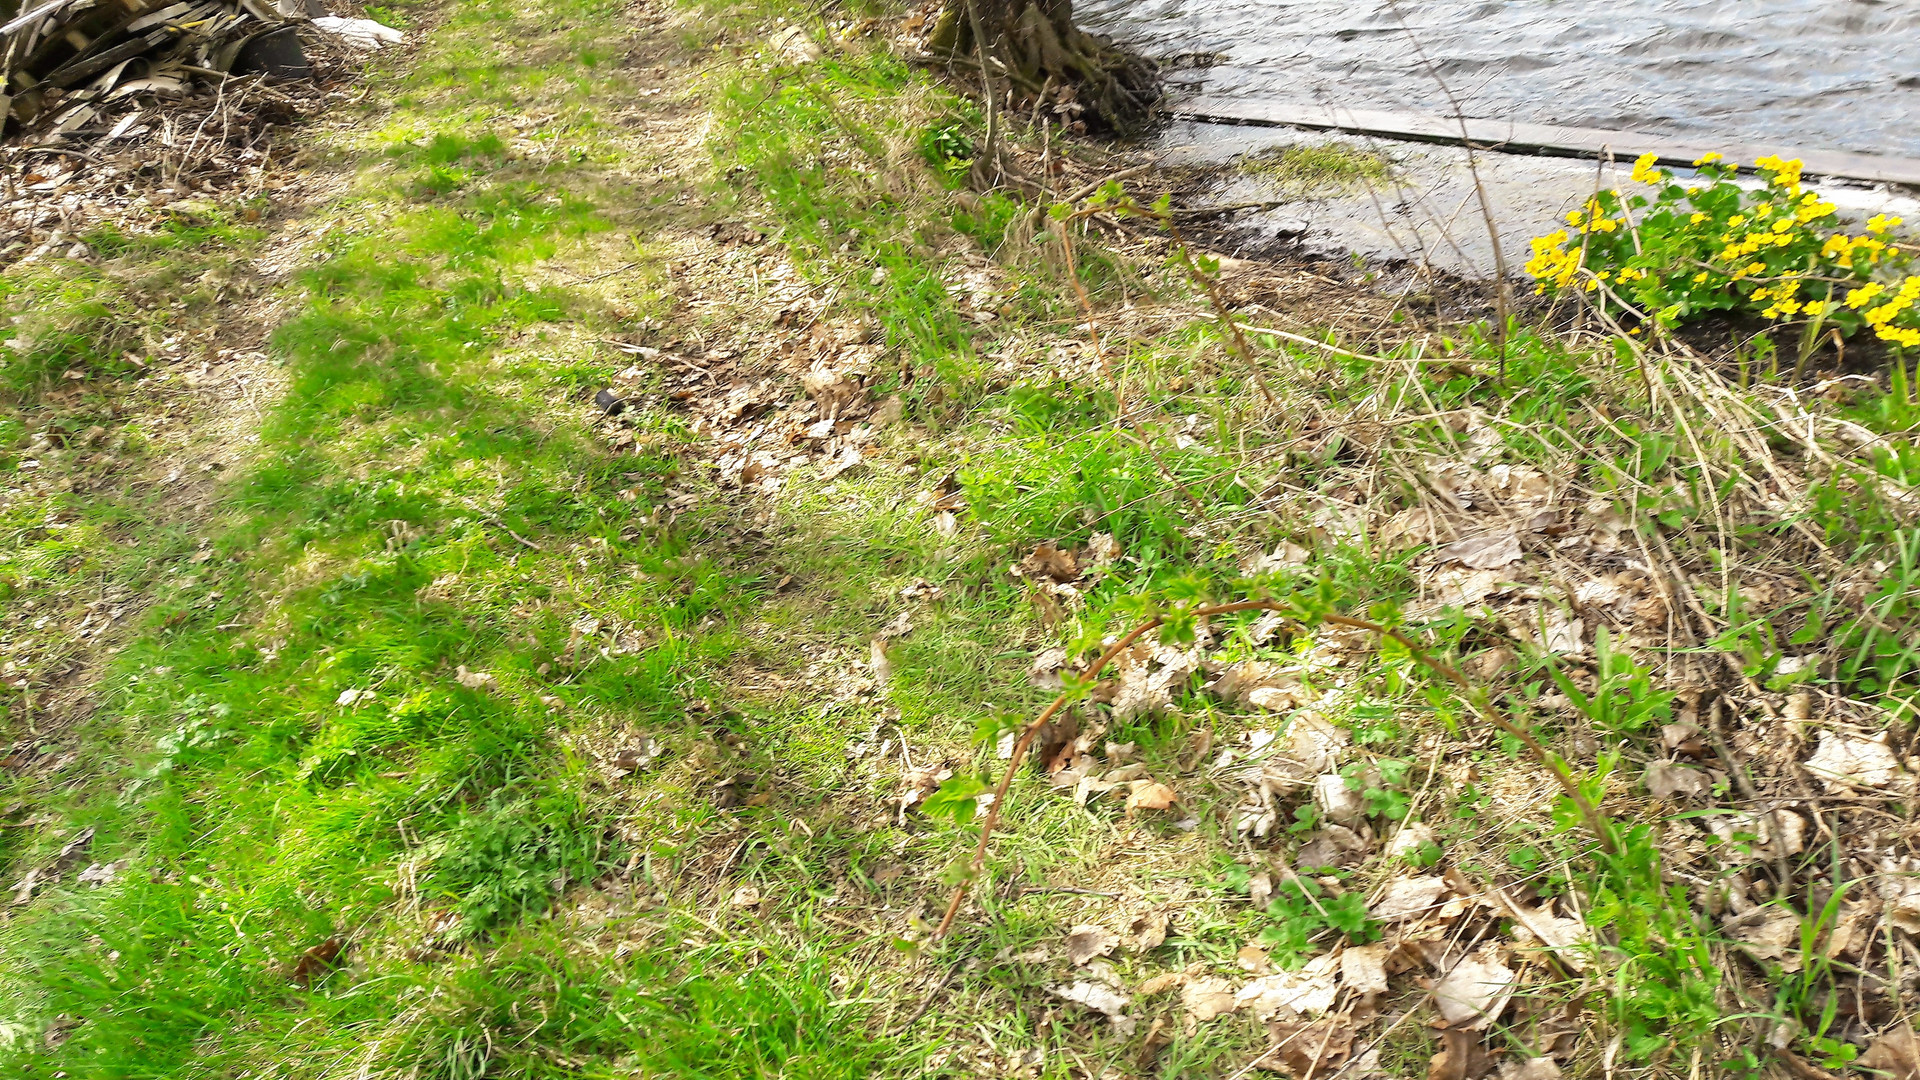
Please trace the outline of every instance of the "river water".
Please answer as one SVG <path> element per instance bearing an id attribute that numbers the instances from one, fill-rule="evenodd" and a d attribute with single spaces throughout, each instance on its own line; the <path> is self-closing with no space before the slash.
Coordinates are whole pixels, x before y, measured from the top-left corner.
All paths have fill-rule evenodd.
<path id="1" fill-rule="evenodd" d="M 1278 101 L 1445 115 L 1452 109 L 1416 53 L 1415 40 L 1470 116 L 1685 136 L 1694 141 L 1748 140 L 1792 147 L 1920 157 L 1920 0 L 1615 0 L 1604 4 L 1571 0 L 1411 0 L 1398 4 L 1361 0 L 1080 0 L 1079 21 L 1166 63 L 1174 88 Z"/>

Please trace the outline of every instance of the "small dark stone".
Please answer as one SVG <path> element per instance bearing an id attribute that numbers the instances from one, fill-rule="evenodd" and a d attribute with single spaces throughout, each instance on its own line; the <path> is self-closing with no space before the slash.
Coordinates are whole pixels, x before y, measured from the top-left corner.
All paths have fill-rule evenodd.
<path id="1" fill-rule="evenodd" d="M 258 72 L 277 77 L 311 79 L 313 74 L 296 27 L 290 25 L 251 37 L 241 48 L 234 65 L 236 75 Z"/>
<path id="2" fill-rule="evenodd" d="M 627 407 L 627 403 L 609 389 L 601 389 L 595 395 L 594 402 L 604 415 L 612 416 L 621 413 Z"/>

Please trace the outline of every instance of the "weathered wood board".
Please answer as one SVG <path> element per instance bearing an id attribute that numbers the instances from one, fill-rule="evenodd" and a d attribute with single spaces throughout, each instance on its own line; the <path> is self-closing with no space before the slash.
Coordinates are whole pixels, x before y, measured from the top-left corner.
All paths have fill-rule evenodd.
<path id="1" fill-rule="evenodd" d="M 1208 122 L 1326 130 L 1391 139 L 1460 145 L 1469 141 L 1477 148 L 1506 153 L 1631 161 L 1651 151 L 1663 165 L 1688 167 L 1710 151 L 1746 166 L 1767 155 L 1801 159 L 1806 174 L 1891 183 L 1920 187 L 1920 160 L 1845 152 L 1809 150 L 1734 141 L 1712 144 L 1641 133 L 1586 128 L 1351 109 L 1321 105 L 1242 100 L 1215 96 L 1195 96 L 1177 100 L 1166 111 L 1175 118 Z"/>

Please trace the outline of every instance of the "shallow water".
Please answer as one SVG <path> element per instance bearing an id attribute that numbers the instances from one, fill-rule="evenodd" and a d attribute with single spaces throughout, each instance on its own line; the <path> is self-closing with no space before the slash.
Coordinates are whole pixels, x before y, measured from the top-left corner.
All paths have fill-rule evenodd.
<path id="1" fill-rule="evenodd" d="M 1618 0 L 1604 5 L 1561 0 L 1403 2 L 1397 5 L 1370 0 L 1083 0 L 1075 7 L 1082 23 L 1167 62 L 1175 88 L 1280 101 L 1439 114 L 1452 109 L 1415 51 L 1415 40 L 1470 116 L 1667 134 L 1701 140 L 1749 140 L 1797 147 L 1920 157 L 1920 0 Z M 1210 67 L 1194 67 L 1196 57 L 1218 56 Z"/>

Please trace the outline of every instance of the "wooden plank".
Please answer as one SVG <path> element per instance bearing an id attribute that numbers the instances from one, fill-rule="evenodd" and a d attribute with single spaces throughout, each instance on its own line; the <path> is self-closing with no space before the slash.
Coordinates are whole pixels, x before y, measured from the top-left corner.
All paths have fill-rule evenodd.
<path id="1" fill-rule="evenodd" d="M 1798 150 L 1786 147 L 1736 142 L 1709 144 L 1635 132 L 1474 119 L 1459 120 L 1437 116 L 1236 99 L 1204 95 L 1181 99 L 1168 110 L 1174 118 L 1228 124 L 1295 127 L 1403 140 L 1459 145 L 1470 142 L 1477 148 L 1522 155 L 1633 160 L 1650 151 L 1662 165 L 1689 167 L 1708 152 L 1717 152 L 1750 168 L 1753 161 L 1768 155 L 1801 160 L 1806 174 L 1920 186 L 1920 160 L 1834 151 Z"/>

